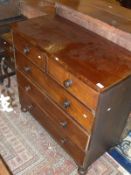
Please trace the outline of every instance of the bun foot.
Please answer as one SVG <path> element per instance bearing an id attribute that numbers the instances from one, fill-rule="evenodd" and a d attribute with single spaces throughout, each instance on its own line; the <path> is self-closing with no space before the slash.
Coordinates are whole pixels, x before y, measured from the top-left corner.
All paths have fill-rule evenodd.
<path id="1" fill-rule="evenodd" d="M 80 167 L 79 166 L 78 171 L 79 175 L 86 175 L 86 171 L 87 172 L 84 168 Z"/>

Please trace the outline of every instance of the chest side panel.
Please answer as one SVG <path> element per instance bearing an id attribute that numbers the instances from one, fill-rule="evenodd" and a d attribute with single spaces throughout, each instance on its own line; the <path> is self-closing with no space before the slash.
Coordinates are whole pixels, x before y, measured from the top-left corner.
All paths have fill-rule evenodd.
<path id="1" fill-rule="evenodd" d="M 106 91 L 100 95 L 99 103 L 96 114 L 96 119 L 90 144 L 85 163 L 86 168 L 88 166 L 101 155 L 111 147 L 119 143 L 121 135 L 125 125 L 131 109 L 131 76 L 129 77 L 110 89 Z"/>

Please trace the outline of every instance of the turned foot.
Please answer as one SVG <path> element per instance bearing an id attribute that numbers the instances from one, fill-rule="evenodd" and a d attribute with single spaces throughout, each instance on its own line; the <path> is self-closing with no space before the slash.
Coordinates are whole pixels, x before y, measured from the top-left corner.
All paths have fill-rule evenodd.
<path id="1" fill-rule="evenodd" d="M 86 171 L 87 172 L 84 168 L 80 167 L 79 166 L 78 171 L 79 175 L 86 175 Z"/>

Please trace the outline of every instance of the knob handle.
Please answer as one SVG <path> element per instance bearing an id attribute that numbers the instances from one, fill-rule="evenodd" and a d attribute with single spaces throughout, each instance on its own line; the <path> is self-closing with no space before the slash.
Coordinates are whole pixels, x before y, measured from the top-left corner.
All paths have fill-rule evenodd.
<path id="1" fill-rule="evenodd" d="M 26 46 L 23 50 L 23 52 L 26 56 L 30 51 L 31 50 L 27 47 Z"/>
<path id="2" fill-rule="evenodd" d="M 65 109 L 69 108 L 71 104 L 71 102 L 67 100 L 65 100 L 63 105 Z"/>
<path id="3" fill-rule="evenodd" d="M 32 89 L 31 88 L 30 86 L 26 86 L 25 89 L 26 92 L 28 92 Z"/>
<path id="4" fill-rule="evenodd" d="M 60 125 L 64 128 L 66 128 L 68 123 L 66 122 L 68 121 L 63 121 L 65 122 L 60 122 Z"/>
<path id="5" fill-rule="evenodd" d="M 28 73 L 31 71 L 31 67 L 25 66 L 24 69 L 25 72 Z"/>
<path id="6" fill-rule="evenodd" d="M 67 88 L 71 87 L 71 86 L 73 83 L 73 81 L 69 79 L 67 81 L 66 79 L 63 83 L 64 87 Z"/>
<path id="7" fill-rule="evenodd" d="M 65 144 L 67 141 L 67 140 L 63 138 L 63 139 L 60 140 L 61 144 Z"/>

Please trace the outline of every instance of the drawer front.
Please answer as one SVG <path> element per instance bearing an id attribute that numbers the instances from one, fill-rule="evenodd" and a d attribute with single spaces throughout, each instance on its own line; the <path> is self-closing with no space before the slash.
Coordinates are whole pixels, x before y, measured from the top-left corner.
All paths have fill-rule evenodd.
<path id="1" fill-rule="evenodd" d="M 44 53 L 46 52 L 44 52 L 38 48 L 34 46 L 30 43 L 17 34 L 14 34 L 13 38 L 14 40 L 15 48 L 25 56 L 29 57 L 27 58 L 29 59 L 40 68 L 43 70 L 45 70 L 46 62 L 47 55 Z"/>
<path id="2" fill-rule="evenodd" d="M 78 79 L 70 73 L 63 68 L 62 67 L 59 63 L 51 58 L 49 58 L 48 61 L 48 72 L 51 77 L 52 77 L 61 85 L 72 94 L 75 96 L 83 103 L 91 109 L 96 110 L 97 105 L 98 101 L 99 93 L 98 93 L 94 90 L 88 86 L 80 80 Z"/>
<path id="3" fill-rule="evenodd" d="M 61 132 L 60 130 L 56 129 L 55 125 L 50 119 L 47 113 L 38 107 L 35 103 L 30 97 L 30 96 L 24 94 L 23 90 L 19 86 L 19 90 L 20 102 L 22 106 L 23 107 L 27 109 L 44 127 L 53 137 L 72 157 L 76 162 L 77 164 L 82 165 L 84 161 L 85 153 L 80 149 L 62 133 Z"/>
<path id="4" fill-rule="evenodd" d="M 35 86 L 30 80 L 26 78 L 18 71 L 17 72 L 18 85 L 24 89 L 24 93 L 30 96 L 36 101 L 37 101 L 37 105 L 38 105 L 43 109 L 49 114 L 51 119 L 56 123 L 57 128 L 61 129 L 61 132 L 64 133 L 76 144 L 83 150 L 85 150 L 89 141 L 88 135 L 84 130 L 80 128 L 80 126 L 75 123 L 71 118 L 52 102 L 52 100 L 47 97 L 44 93 L 41 93 L 40 89 Z"/>
<path id="5" fill-rule="evenodd" d="M 49 96 L 66 112 L 70 115 L 85 129 L 90 133 L 91 133 L 94 117 L 91 111 L 89 110 L 82 104 L 76 99 L 72 96 L 54 81 L 48 76 L 37 68 L 28 60 L 23 56 L 20 53 L 16 52 L 16 55 L 17 69 L 23 72 L 28 78 L 32 79 L 32 81 L 36 82 L 39 87 L 43 90 L 45 90 L 48 95 Z"/>

